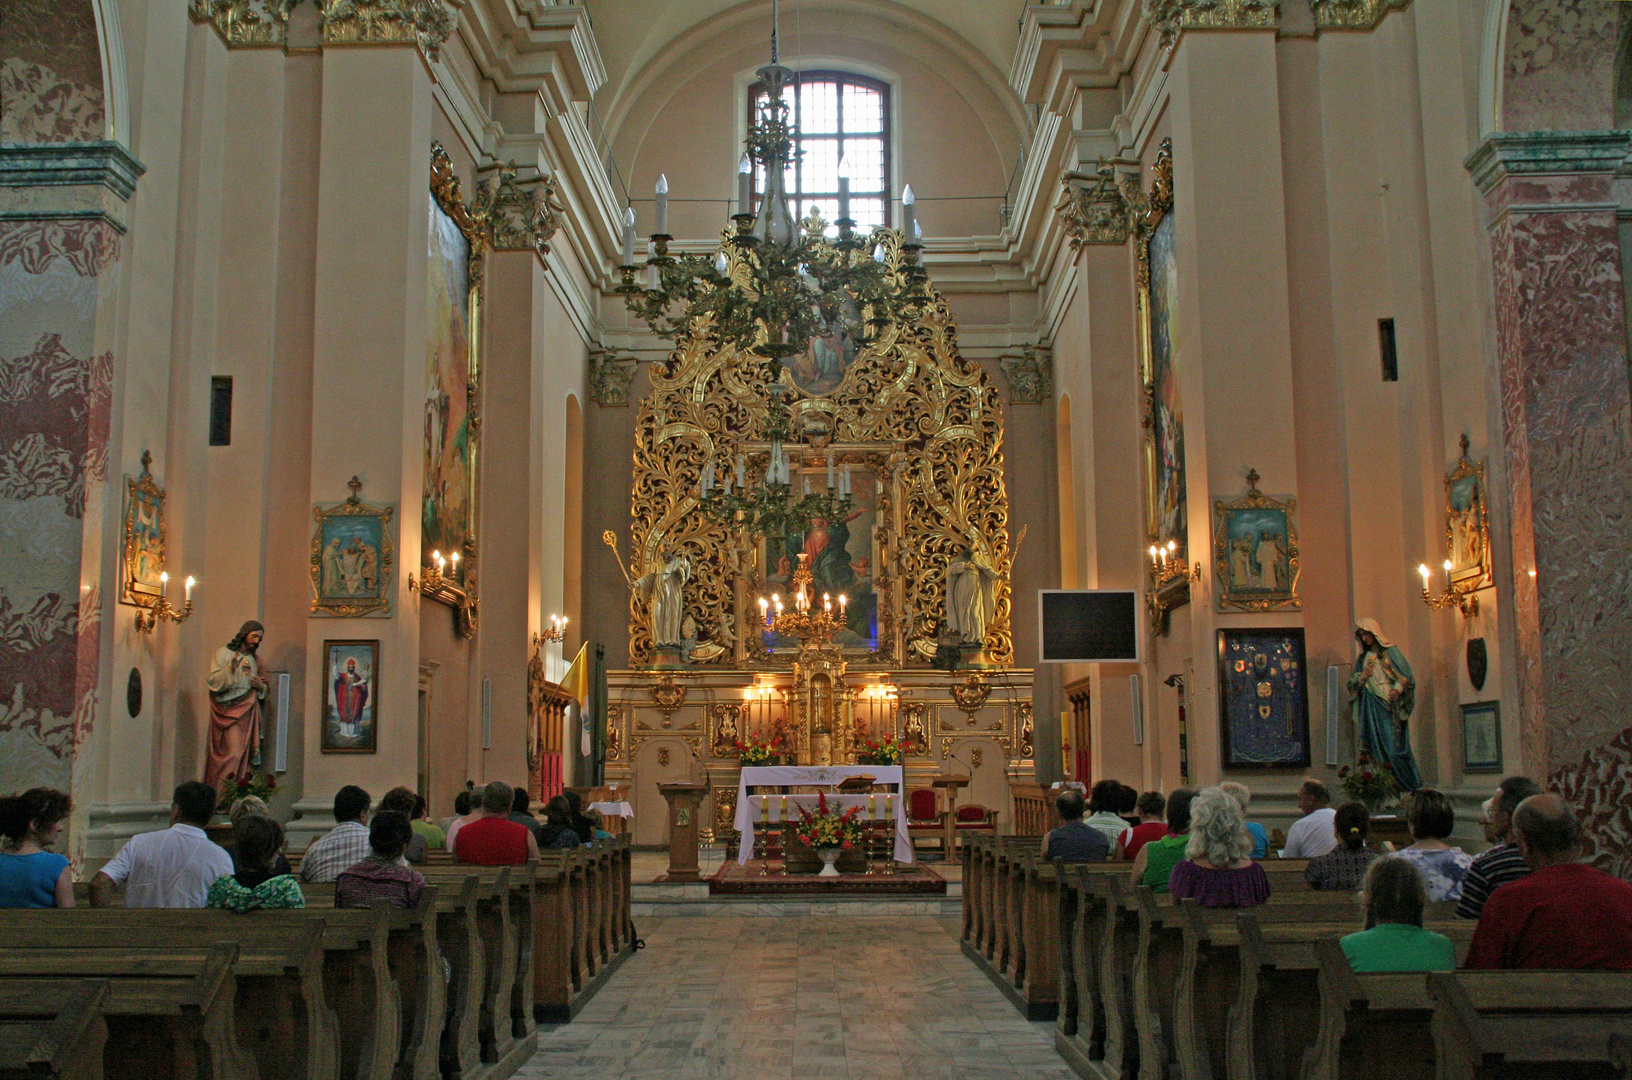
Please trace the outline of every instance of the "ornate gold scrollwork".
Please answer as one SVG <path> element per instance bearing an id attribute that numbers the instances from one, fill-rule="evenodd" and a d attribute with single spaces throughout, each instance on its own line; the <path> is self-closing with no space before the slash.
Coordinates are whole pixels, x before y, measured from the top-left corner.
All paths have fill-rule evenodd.
<path id="1" fill-rule="evenodd" d="M 621 760 L 623 756 L 623 727 L 626 716 L 625 707 L 621 704 L 609 704 L 607 710 L 606 751 L 608 760 Z"/>
<path id="2" fill-rule="evenodd" d="M 783 371 L 784 398 L 794 431 L 827 439 L 841 462 L 872 468 L 883 489 L 878 498 L 874 587 L 878 597 L 879 641 L 875 662 L 900 664 L 929 662 L 915 641 L 935 641 L 943 622 L 946 566 L 972 534 L 997 574 L 996 599 L 983 646 L 995 663 L 1012 663 L 1011 596 L 1012 560 L 1002 446 L 1004 427 L 1001 399 L 981 367 L 958 354 L 955 323 L 944 299 L 928 286 L 913 285 L 922 295 L 900 320 L 884 322 L 875 340 L 846 363 L 841 383 L 826 396 L 803 393 L 790 370 Z M 767 362 L 717 342 L 711 316 L 697 317 L 666 360 L 652 366 L 651 391 L 637 413 L 631 496 L 632 573 L 640 574 L 666 549 L 684 552 L 694 569 L 685 589 L 685 608 L 701 628 L 719 626 L 722 616 L 740 626 L 728 554 L 751 543 L 738 529 L 709 518 L 698 509 L 698 487 L 704 463 L 745 459 L 747 484 L 759 483 L 766 457 L 759 440 L 768 411 Z M 631 596 L 630 657 L 635 664 L 649 662 L 655 653 L 645 604 Z M 907 275 L 900 233 L 884 230 L 872 234 L 884 252 L 886 273 L 898 293 L 907 289 Z"/>
<path id="3" fill-rule="evenodd" d="M 714 757 L 729 757 L 734 751 L 747 720 L 748 706 L 746 702 L 740 703 L 723 702 L 714 704 L 709 708 L 711 737 L 710 746 Z"/>
<path id="4" fill-rule="evenodd" d="M 287 27 L 290 11 L 300 0 L 189 0 L 189 15 L 194 21 L 211 23 L 228 46 L 284 46 L 287 40 Z"/>
<path id="5" fill-rule="evenodd" d="M 439 49 L 455 29 L 455 21 L 442 0 L 319 0 L 322 39 L 325 44 L 415 44 L 433 61 L 439 59 Z"/>
<path id="6" fill-rule="evenodd" d="M 716 788 L 714 822 L 713 829 L 716 839 L 725 839 L 735 837 L 736 833 L 735 821 L 737 801 L 737 790 L 733 787 Z"/>
<path id="7" fill-rule="evenodd" d="M 555 179 L 547 174 L 526 182 L 518 182 L 516 163 L 510 161 L 479 182 L 469 208 L 470 215 L 486 232 L 493 250 L 532 250 L 542 257 L 550 252 L 549 241 L 559 229 L 560 215 L 566 211 L 557 201 Z"/>
<path id="8" fill-rule="evenodd" d="M 1403 8 L 1410 0 L 1311 0 L 1310 5 L 1318 30 L 1372 30 L 1390 10 Z"/>
<path id="9" fill-rule="evenodd" d="M 1033 703 L 1029 701 L 1016 704 L 1020 719 L 1020 726 L 1014 753 L 1018 758 L 1027 759 L 1034 757 L 1034 726 Z"/>
<path id="10" fill-rule="evenodd" d="M 991 686 L 980 677 L 978 673 L 972 673 L 962 682 L 953 684 L 949 690 L 956 704 L 967 713 L 972 714 L 983 706 L 991 692 Z"/>
<path id="11" fill-rule="evenodd" d="M 928 734 L 926 726 L 927 703 L 916 701 L 901 702 L 900 713 L 903 719 L 901 743 L 907 752 L 913 754 L 926 754 L 929 748 Z"/>
<path id="12" fill-rule="evenodd" d="M 1092 175 L 1074 171 L 1065 172 L 1061 177 L 1062 195 L 1054 210 L 1060 214 L 1064 228 L 1074 249 L 1086 244 L 1123 244 L 1130 234 L 1130 205 L 1117 174 L 1117 162 L 1100 158 Z M 1085 181 L 1092 182 L 1080 187 L 1073 186 Z"/>
<path id="13" fill-rule="evenodd" d="M 668 728 L 671 724 L 673 714 L 684 704 L 686 697 L 686 688 L 675 681 L 672 674 L 666 674 L 648 690 L 656 707 L 663 716 L 663 727 Z"/>
<path id="14" fill-rule="evenodd" d="M 1159 30 L 1162 49 L 1172 49 L 1183 31 L 1197 29 L 1272 29 L 1278 25 L 1278 8 L 1276 0 L 1146 0 L 1146 11 L 1152 25 Z"/>

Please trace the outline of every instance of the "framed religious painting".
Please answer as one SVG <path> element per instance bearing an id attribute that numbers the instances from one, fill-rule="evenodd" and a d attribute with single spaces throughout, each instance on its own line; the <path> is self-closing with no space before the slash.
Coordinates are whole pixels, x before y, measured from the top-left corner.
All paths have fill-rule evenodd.
<path id="1" fill-rule="evenodd" d="M 480 353 L 480 305 L 485 236 L 466 208 L 451 160 L 440 144 L 433 142 L 428 241 L 427 326 L 424 413 L 424 452 L 419 592 L 456 609 L 456 627 L 461 637 L 473 637 L 476 625 Z"/>
<path id="2" fill-rule="evenodd" d="M 1311 762 L 1304 636 L 1302 628 L 1259 629 L 1241 628 L 1218 630 L 1218 674 L 1223 762 L 1226 768 L 1307 766 Z"/>
<path id="3" fill-rule="evenodd" d="M 165 554 L 164 490 L 157 485 L 150 472 L 151 454 L 143 451 L 141 475 L 133 479 L 126 476 L 121 550 L 120 603 L 148 607 L 156 603 L 162 590 L 160 575 L 164 572 Z"/>
<path id="4" fill-rule="evenodd" d="M 376 640 L 330 640 L 324 642 L 325 666 L 320 750 L 324 753 L 375 753 L 377 748 L 378 696 L 380 642 Z"/>
<path id="5" fill-rule="evenodd" d="M 1464 433 L 1460 442 L 1461 455 L 1445 479 L 1448 560 L 1450 564 L 1448 587 L 1455 593 L 1467 593 L 1488 587 L 1492 582 L 1492 564 L 1490 551 L 1487 495 L 1484 464 L 1468 459 L 1469 439 Z"/>
<path id="6" fill-rule="evenodd" d="M 796 652 L 800 640 L 776 633 L 760 616 L 759 599 L 765 599 L 768 608 L 779 597 L 791 611 L 794 588 L 793 577 L 801 554 L 808 554 L 815 604 L 820 608 L 826 596 L 844 624 L 833 640 L 845 653 L 874 654 L 880 650 L 881 599 L 878 575 L 882 522 L 887 521 L 889 497 L 878 473 L 884 462 L 880 455 L 846 451 L 835 455 L 835 489 L 849 489 L 852 507 L 843 515 L 811 518 L 807 524 L 764 538 L 760 563 L 765 572 L 747 600 L 746 618 L 758 628 L 765 653 Z M 825 460 L 790 465 L 791 490 L 796 494 L 827 494 L 828 472 Z"/>
<path id="7" fill-rule="evenodd" d="M 394 507 L 369 505 L 357 497 L 361 484 L 354 476 L 350 483 L 354 493 L 342 503 L 315 505 L 313 514 L 315 524 L 310 553 L 310 572 L 313 594 L 309 612 L 316 616 L 343 617 L 390 617 L 394 560 L 393 523 Z"/>
<path id="8" fill-rule="evenodd" d="M 1213 552 L 1219 611 L 1237 610 L 1259 612 L 1302 609 L 1296 588 L 1301 567 L 1296 522 L 1296 498 L 1266 496 L 1256 488 L 1260 478 L 1255 469 L 1248 472 L 1248 490 L 1241 499 L 1214 501 Z"/>
<path id="9" fill-rule="evenodd" d="M 1463 773 L 1502 772 L 1503 760 L 1498 701 L 1491 701 L 1461 705 L 1463 737 Z"/>
<path id="10" fill-rule="evenodd" d="M 1134 213 L 1138 242 L 1139 266 L 1138 314 L 1141 343 L 1141 371 L 1145 402 L 1145 463 L 1147 530 L 1151 543 L 1163 549 L 1172 541 L 1179 561 L 1185 561 L 1188 551 L 1185 422 L 1180 390 L 1181 359 L 1174 333 L 1173 309 L 1177 293 L 1176 225 L 1172 209 L 1172 163 L 1170 141 L 1164 139 L 1153 167 L 1154 179 L 1150 193 L 1138 192 Z"/>

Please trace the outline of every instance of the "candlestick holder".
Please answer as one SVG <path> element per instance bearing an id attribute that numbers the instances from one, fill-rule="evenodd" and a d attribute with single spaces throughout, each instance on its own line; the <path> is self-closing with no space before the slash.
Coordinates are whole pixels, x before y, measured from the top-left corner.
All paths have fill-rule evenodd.
<path id="1" fill-rule="evenodd" d="M 770 622 L 770 628 L 780 636 L 797 639 L 806 644 L 825 644 L 831 642 L 834 636 L 847 625 L 844 616 L 848 601 L 841 593 L 839 600 L 839 610 L 836 614 L 830 606 L 816 607 L 813 594 L 813 576 L 809 566 L 809 553 L 798 553 L 798 564 L 793 577 L 795 607 L 793 611 L 779 611 Z"/>
<path id="2" fill-rule="evenodd" d="M 1449 582 L 1450 572 L 1450 564 L 1446 563 L 1447 586 L 1444 591 L 1436 595 L 1430 590 L 1430 573 L 1425 564 L 1419 566 L 1418 571 L 1424 581 L 1421 596 L 1423 601 L 1431 610 L 1438 611 L 1454 606 L 1466 619 L 1479 615 L 1478 597 L 1471 592 L 1461 592 L 1454 589 Z"/>
<path id="3" fill-rule="evenodd" d="M 190 598 L 185 599 L 182 609 L 177 609 L 170 605 L 166 597 L 161 595 L 150 608 L 137 609 L 136 618 L 136 628 L 139 633 L 152 634 L 161 620 L 180 624 L 192 614 L 193 604 Z"/>
<path id="4" fill-rule="evenodd" d="M 558 643 L 564 640 L 565 628 L 568 622 L 567 617 L 560 617 L 553 614 L 550 617 L 551 626 L 542 630 L 534 636 L 540 641 Z"/>

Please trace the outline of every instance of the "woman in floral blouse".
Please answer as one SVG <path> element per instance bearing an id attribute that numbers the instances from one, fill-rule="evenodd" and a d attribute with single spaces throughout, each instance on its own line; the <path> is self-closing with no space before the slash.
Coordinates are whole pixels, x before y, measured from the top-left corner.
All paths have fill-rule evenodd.
<path id="1" fill-rule="evenodd" d="M 291 873 L 277 873 L 276 864 L 285 840 L 282 828 L 273 818 L 257 816 L 246 817 L 239 825 L 236 840 L 236 873 L 216 878 L 209 891 L 206 906 L 242 913 L 258 909 L 304 908 L 304 897 L 297 880 Z"/>
<path id="2" fill-rule="evenodd" d="M 1423 788 L 1412 793 L 1407 819 L 1416 843 L 1398 852 L 1399 856 L 1414 865 L 1423 876 L 1430 901 L 1460 900 L 1463 881 L 1474 858 L 1461 849 L 1444 842 L 1454 829 L 1454 810 L 1448 798 L 1435 789 Z"/>

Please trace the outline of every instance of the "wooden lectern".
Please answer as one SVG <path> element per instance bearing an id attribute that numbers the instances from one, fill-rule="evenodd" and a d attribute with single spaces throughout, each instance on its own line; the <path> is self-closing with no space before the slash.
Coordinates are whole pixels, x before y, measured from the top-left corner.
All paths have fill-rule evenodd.
<path id="1" fill-rule="evenodd" d="M 668 872 L 657 880 L 661 882 L 687 882 L 699 880 L 699 842 L 701 826 L 701 802 L 711 788 L 707 782 L 702 784 L 686 783 L 659 783 L 658 788 L 669 804 L 669 843 L 670 855 Z"/>
<path id="2" fill-rule="evenodd" d="M 944 859 L 949 862 L 954 858 L 956 838 L 956 802 L 958 790 L 970 783 L 971 777 L 967 775 L 942 775 L 932 778 L 932 787 L 944 790 L 946 797 L 946 815 L 944 823 Z"/>

